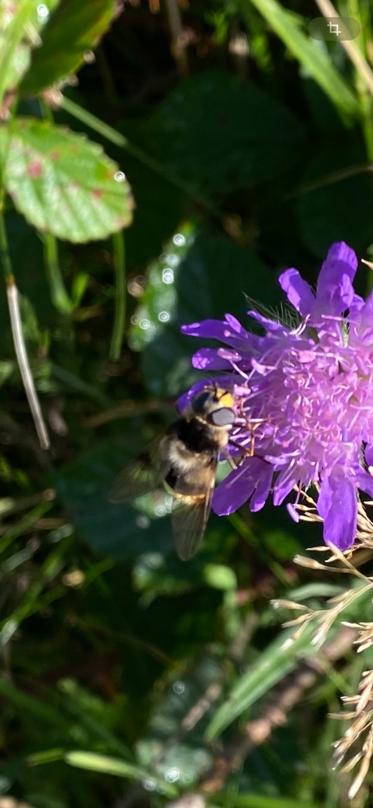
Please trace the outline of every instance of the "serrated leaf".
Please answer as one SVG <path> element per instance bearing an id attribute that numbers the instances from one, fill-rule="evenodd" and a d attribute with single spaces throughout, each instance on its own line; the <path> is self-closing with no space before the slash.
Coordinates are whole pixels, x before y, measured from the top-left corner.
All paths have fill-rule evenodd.
<path id="1" fill-rule="evenodd" d="M 209 740 L 217 737 L 228 726 L 286 675 L 293 670 L 298 663 L 299 657 L 315 649 L 312 645 L 312 639 L 316 629 L 310 624 L 297 639 L 292 640 L 293 630 L 285 631 L 270 645 L 266 649 L 249 669 L 238 680 L 226 700 L 216 712 L 208 727 L 206 735 Z"/>
<path id="2" fill-rule="evenodd" d="M 305 20 L 287 9 L 275 0 L 252 0 L 252 4 L 263 16 L 291 53 L 299 62 L 304 69 L 319 85 L 332 101 L 338 110 L 346 117 L 359 117 L 359 104 L 355 94 L 351 91 L 350 86 L 338 72 L 335 68 L 328 53 L 320 42 L 316 41 L 304 33 Z M 244 15 L 249 15 L 251 4 L 246 0 L 241 0 L 241 7 Z M 250 26 L 250 21 L 248 16 L 248 26 Z"/>
<path id="3" fill-rule="evenodd" d="M 40 43 L 39 33 L 47 21 L 49 14 L 55 7 L 59 0 L 44 0 L 43 4 L 35 0 L 21 0 L 17 4 L 9 0 L 1 0 L 0 5 L 0 106 L 6 91 L 15 89 L 29 66 L 31 55 L 31 49 Z"/>
<path id="4" fill-rule="evenodd" d="M 96 239 L 102 239 L 130 224 L 132 217 L 132 198 L 128 183 L 116 164 L 106 156 L 100 146 L 64 128 L 29 118 L 17 118 L 8 126 L 3 126 L 0 131 L 0 153 L 4 162 L 4 184 L 16 207 L 30 223 L 40 230 L 72 242 L 83 242 Z"/>
<path id="5" fill-rule="evenodd" d="M 65 0 L 50 18 L 44 32 L 42 45 L 33 55 L 30 69 L 22 82 L 21 90 L 22 94 L 35 94 L 76 72 L 85 59 L 85 55 L 96 46 L 99 40 L 109 26 L 117 11 L 117 0 L 90 0 L 86 3 L 79 0 Z"/>

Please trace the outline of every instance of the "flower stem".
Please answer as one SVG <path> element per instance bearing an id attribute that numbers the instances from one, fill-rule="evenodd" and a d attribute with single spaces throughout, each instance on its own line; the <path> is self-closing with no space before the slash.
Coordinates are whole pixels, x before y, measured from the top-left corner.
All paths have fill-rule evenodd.
<path id="1" fill-rule="evenodd" d="M 58 311 L 62 314 L 71 314 L 74 308 L 74 305 L 67 292 L 64 283 L 61 272 L 58 255 L 58 247 L 56 238 L 50 234 L 44 234 L 44 251 L 45 265 L 50 288 L 51 298 L 53 303 Z"/>
<path id="2" fill-rule="evenodd" d="M 125 326 L 126 306 L 126 298 L 125 243 L 123 233 L 120 232 L 113 235 L 113 252 L 115 276 L 115 306 L 114 321 L 109 356 L 112 361 L 118 361 L 120 357 Z"/>

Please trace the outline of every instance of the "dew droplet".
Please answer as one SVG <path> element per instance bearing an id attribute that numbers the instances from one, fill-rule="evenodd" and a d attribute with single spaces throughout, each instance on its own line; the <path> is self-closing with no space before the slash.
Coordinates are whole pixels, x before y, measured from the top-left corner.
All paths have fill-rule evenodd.
<path id="1" fill-rule="evenodd" d="M 168 311 L 164 310 L 158 313 L 158 319 L 159 321 L 164 323 L 169 321 L 170 319 L 170 314 Z"/>
<path id="2" fill-rule="evenodd" d="M 151 325 L 150 320 L 146 318 L 142 318 L 139 322 L 139 325 L 140 329 L 144 330 L 148 330 L 149 329 Z"/>
<path id="3" fill-rule="evenodd" d="M 146 778 L 142 783 L 144 789 L 148 791 L 154 791 L 156 787 L 156 781 L 151 778 Z"/>
<path id="4" fill-rule="evenodd" d="M 93 51 L 91 50 L 89 50 L 85 52 L 83 58 L 85 63 L 88 64 L 95 62 L 95 55 Z"/>
<path id="5" fill-rule="evenodd" d="M 172 767 L 166 771 L 164 775 L 166 781 L 170 783 L 172 783 L 177 782 L 180 778 L 181 772 L 179 768 L 177 767 Z"/>
<path id="6" fill-rule="evenodd" d="M 162 271 L 162 279 L 165 284 L 169 285 L 173 283 L 174 281 L 174 270 L 168 267 Z"/>
<path id="7" fill-rule="evenodd" d="M 150 524 L 150 520 L 148 516 L 141 514 L 143 515 L 139 515 L 136 519 L 136 526 L 142 529 L 144 529 L 148 528 Z"/>
<path id="8" fill-rule="evenodd" d="M 184 246 L 186 242 L 185 236 L 184 235 L 180 233 L 176 233 L 173 237 L 173 242 L 176 246 L 181 247 L 179 246 Z"/>
<path id="9" fill-rule="evenodd" d="M 179 258 L 175 253 L 169 253 L 164 256 L 164 260 L 168 265 L 172 267 L 176 267 L 178 264 L 180 259 Z"/>
<path id="10" fill-rule="evenodd" d="M 178 680 L 173 683 L 172 688 L 172 689 L 176 695 L 180 696 L 184 694 L 185 692 L 185 684 L 182 680 Z"/>
<path id="11" fill-rule="evenodd" d="M 160 553 L 149 553 L 146 557 L 146 566 L 151 569 L 155 569 L 154 570 L 158 569 L 162 566 L 163 560 L 163 559 Z"/>
<path id="12" fill-rule="evenodd" d="M 286 650 L 290 648 L 294 643 L 294 639 L 291 637 L 289 637 L 282 643 L 281 648 L 284 650 Z"/>
<path id="13" fill-rule="evenodd" d="M 167 510 L 164 504 L 159 504 L 154 507 L 154 512 L 155 516 L 160 517 L 164 516 L 167 512 Z"/>
<path id="14" fill-rule="evenodd" d="M 126 180 L 126 176 L 124 172 L 120 170 L 118 170 L 114 175 L 114 180 L 119 183 L 121 183 L 125 181 Z"/>
<path id="15" fill-rule="evenodd" d="M 37 13 L 39 18 L 43 20 L 46 20 L 49 16 L 49 10 L 47 6 L 43 3 L 39 3 L 37 7 Z"/>

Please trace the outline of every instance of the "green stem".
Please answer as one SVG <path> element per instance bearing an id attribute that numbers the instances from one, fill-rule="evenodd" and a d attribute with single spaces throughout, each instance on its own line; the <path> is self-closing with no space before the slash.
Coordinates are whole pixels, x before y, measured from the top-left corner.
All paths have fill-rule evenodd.
<path id="1" fill-rule="evenodd" d="M 58 311 L 64 315 L 69 314 L 73 311 L 74 305 L 69 296 L 66 290 L 63 280 L 59 263 L 58 254 L 58 247 L 56 238 L 50 234 L 44 234 L 44 253 L 45 265 L 50 288 L 51 298 L 53 303 Z"/>
<path id="2" fill-rule="evenodd" d="M 214 206 L 206 198 L 202 198 L 197 189 L 193 186 L 170 170 L 157 160 L 127 139 L 126 137 L 68 98 L 64 95 L 61 106 L 64 110 L 91 129 L 99 134 L 110 142 L 119 147 L 124 149 L 136 159 L 193 200 L 198 206 L 202 206 L 216 218 L 217 212 Z"/>
<path id="3" fill-rule="evenodd" d="M 123 233 L 120 232 L 113 235 L 113 252 L 115 276 L 115 308 L 114 321 L 109 354 L 111 361 L 118 361 L 120 357 L 124 333 L 126 312 L 126 283 L 125 250 L 125 243 Z"/>

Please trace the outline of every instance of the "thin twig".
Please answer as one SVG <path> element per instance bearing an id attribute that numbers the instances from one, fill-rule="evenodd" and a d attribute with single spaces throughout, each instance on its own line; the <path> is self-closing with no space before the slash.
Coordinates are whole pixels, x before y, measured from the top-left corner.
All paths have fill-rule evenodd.
<path id="1" fill-rule="evenodd" d="M 50 445 L 48 433 L 41 409 L 37 393 L 35 387 L 29 362 L 24 338 L 21 318 L 19 304 L 18 290 L 13 276 L 7 277 L 7 295 L 13 341 L 16 355 L 22 380 L 26 395 L 40 443 L 42 449 L 47 450 Z"/>
<path id="2" fill-rule="evenodd" d="M 176 0 L 164 0 L 166 8 L 169 26 L 171 34 L 171 50 L 177 64 L 180 75 L 187 76 L 189 71 L 188 58 L 186 47 L 186 40 L 182 22 L 181 14 Z"/>

